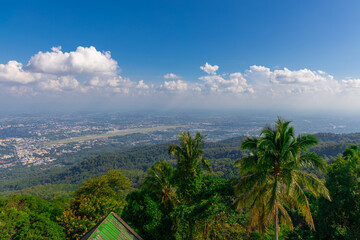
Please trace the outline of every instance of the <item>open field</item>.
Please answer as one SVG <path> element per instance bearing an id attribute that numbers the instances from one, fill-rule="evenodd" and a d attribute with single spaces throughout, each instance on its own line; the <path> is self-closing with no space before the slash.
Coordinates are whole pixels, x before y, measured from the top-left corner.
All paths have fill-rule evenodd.
<path id="1" fill-rule="evenodd" d="M 85 136 L 76 137 L 64 139 L 53 141 L 48 143 L 48 145 L 63 144 L 75 142 L 87 141 L 90 140 L 107 138 L 117 136 L 123 136 L 136 133 L 147 133 L 157 131 L 162 131 L 170 129 L 175 129 L 181 127 L 185 127 L 183 126 L 157 126 L 159 127 L 144 128 L 126 129 L 110 131 L 106 133 L 102 134 L 85 135 Z"/>

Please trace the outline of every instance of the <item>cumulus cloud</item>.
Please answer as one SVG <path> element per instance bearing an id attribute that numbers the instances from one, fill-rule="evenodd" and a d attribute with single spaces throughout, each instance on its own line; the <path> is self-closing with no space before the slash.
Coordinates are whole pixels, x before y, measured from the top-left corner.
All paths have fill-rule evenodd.
<path id="1" fill-rule="evenodd" d="M 49 80 L 43 81 L 39 83 L 40 88 L 44 90 L 60 91 L 67 90 L 71 90 L 75 89 L 79 87 L 79 82 L 72 76 L 63 76 L 58 79 L 54 80 Z"/>
<path id="2" fill-rule="evenodd" d="M 223 76 L 217 75 L 209 75 L 200 77 L 199 79 L 204 81 L 204 91 L 209 91 L 213 93 L 232 93 L 239 94 L 244 92 L 248 92 L 253 93 L 254 91 L 247 83 L 246 79 L 245 79 L 241 73 L 237 72 L 229 75 L 229 79 L 224 79 Z"/>
<path id="3" fill-rule="evenodd" d="M 109 78 L 102 78 L 97 76 L 90 79 L 87 86 L 91 89 L 100 89 L 103 91 L 108 91 L 118 93 L 130 94 L 130 89 L 136 87 L 136 83 L 132 81 L 128 78 L 125 78 L 121 76 L 117 76 Z"/>
<path id="4" fill-rule="evenodd" d="M 51 52 L 39 52 L 31 57 L 26 67 L 27 71 L 52 74 L 59 75 L 71 75 L 86 74 L 109 75 L 115 75 L 118 69 L 118 65 L 116 61 L 111 58 L 111 52 L 103 52 L 97 51 L 95 47 L 84 47 L 78 46 L 76 51 L 66 52 L 62 52 L 60 47 L 53 47 Z"/>
<path id="5" fill-rule="evenodd" d="M 140 89 L 149 89 L 149 86 L 146 84 L 145 84 L 143 80 L 140 80 L 136 86 L 135 88 Z"/>
<path id="6" fill-rule="evenodd" d="M 246 72 L 246 76 L 253 79 L 258 80 L 264 80 L 268 81 L 272 83 L 285 84 L 308 84 L 320 82 L 324 82 L 330 79 L 334 77 L 322 71 L 313 71 L 305 68 L 298 70 L 290 70 L 286 68 L 272 71 L 268 68 L 263 66 L 252 65 Z"/>
<path id="7" fill-rule="evenodd" d="M 219 66 L 217 65 L 213 65 L 213 66 L 209 64 L 206 62 L 204 66 L 200 66 L 200 69 L 207 73 L 208 74 L 210 74 L 215 75 L 217 70 L 219 69 Z"/>
<path id="8" fill-rule="evenodd" d="M 142 89 L 146 89 L 150 87 L 142 80 L 138 83 L 132 81 L 128 78 L 123 77 L 119 75 L 119 67 L 116 61 L 111 58 L 110 52 L 101 52 L 96 50 L 95 47 L 83 47 L 79 46 L 75 51 L 66 52 L 62 52 L 60 47 L 54 47 L 48 52 L 39 52 L 30 58 L 26 66 L 16 61 L 10 61 L 6 64 L 0 64 L 0 83 L 3 91 L 8 91 L 20 95 L 28 93 L 35 96 L 38 92 L 55 91 L 59 92 L 70 91 L 76 91 L 84 93 L 90 90 L 94 90 L 107 92 L 124 93 L 129 94 L 132 88 Z M 27 85 L 22 87 L 19 85 Z"/>
<path id="9" fill-rule="evenodd" d="M 270 80 L 272 72 L 269 70 L 271 69 L 264 66 L 251 65 L 248 70 L 245 71 L 245 77 L 246 77 L 254 82 L 258 82 L 260 83 L 265 82 Z"/>
<path id="10" fill-rule="evenodd" d="M 176 80 L 178 81 L 166 81 L 159 87 L 162 89 L 163 89 L 174 92 L 183 92 L 187 90 L 188 88 L 188 84 L 185 82 L 181 80 Z"/>
<path id="11" fill-rule="evenodd" d="M 330 75 L 322 71 L 313 71 L 308 69 L 292 70 L 285 68 L 281 70 L 276 70 L 272 71 L 268 68 L 263 66 L 252 65 L 246 72 L 246 76 L 252 79 L 259 80 L 265 80 L 277 84 L 310 84 L 320 82 L 325 82 L 329 80 L 333 80 L 333 76 Z"/>
<path id="12" fill-rule="evenodd" d="M 165 80 L 166 79 L 180 79 L 181 77 L 173 73 L 168 73 L 163 76 Z"/>
<path id="13" fill-rule="evenodd" d="M 203 94 L 219 94 L 228 93 L 237 95 L 250 94 L 257 98 L 276 97 L 284 97 L 287 95 L 296 95 L 316 93 L 320 94 L 325 92 L 335 94 L 340 93 L 346 85 L 355 84 L 350 81 L 340 83 L 331 75 L 319 70 L 302 69 L 298 70 L 289 70 L 288 68 L 272 70 L 267 67 L 254 65 L 249 67 L 244 73 L 238 72 L 227 74 L 217 74 L 219 66 L 210 64 L 206 62 L 205 65 L 200 67 L 207 75 L 199 77 L 200 82 L 169 81 L 165 81 L 160 88 L 173 91 L 186 92 L 200 92 Z M 169 79 L 172 75 L 168 74 Z"/>
<path id="14" fill-rule="evenodd" d="M 321 71 L 312 71 L 308 69 L 303 69 L 296 71 L 290 71 L 289 69 L 285 68 L 282 70 L 275 70 L 271 75 L 271 79 L 270 81 L 274 83 L 287 84 L 291 83 L 304 84 L 308 84 L 320 82 L 324 82 L 330 79 L 333 79 L 333 77 Z"/>
<path id="15" fill-rule="evenodd" d="M 294 70 L 290 70 L 286 68 L 272 71 L 268 68 L 263 66 L 259 66 L 253 65 L 249 69 L 245 71 L 245 76 L 249 81 L 254 83 L 256 88 L 264 92 L 268 90 L 265 94 L 280 95 L 287 94 L 285 93 L 292 94 L 311 93 L 316 92 L 331 92 L 333 93 L 340 92 L 342 87 L 339 82 L 331 75 L 319 70 L 316 71 L 307 69 Z"/>
<path id="16" fill-rule="evenodd" d="M 0 64 L 0 82 L 7 82 L 12 83 L 10 82 L 16 83 L 25 84 L 40 80 L 43 76 L 42 74 L 37 73 L 33 73 L 25 71 L 22 64 L 16 61 L 10 61 L 6 64 Z"/>

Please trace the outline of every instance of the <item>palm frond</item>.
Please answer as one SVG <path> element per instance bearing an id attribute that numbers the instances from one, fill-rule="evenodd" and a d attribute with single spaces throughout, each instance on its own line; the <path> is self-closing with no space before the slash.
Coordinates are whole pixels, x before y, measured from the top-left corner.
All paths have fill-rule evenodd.
<path id="1" fill-rule="evenodd" d="M 311 174 L 298 170 L 293 170 L 293 175 L 296 180 L 295 180 L 299 185 L 308 190 L 312 193 L 317 197 L 321 196 L 320 195 L 329 200 L 331 200 L 329 192 L 324 183 L 319 180 L 315 175 Z"/>
<path id="2" fill-rule="evenodd" d="M 283 205 L 279 204 L 278 208 L 279 208 L 282 218 L 281 219 L 283 223 L 290 227 L 291 230 L 293 230 L 293 224 L 290 216 Z"/>
<path id="3" fill-rule="evenodd" d="M 247 137 L 241 144 L 241 149 L 243 150 L 247 150 L 251 151 L 257 148 L 257 145 L 258 139 L 254 137 Z"/>
<path id="4" fill-rule="evenodd" d="M 249 172 L 257 172 L 259 168 L 258 159 L 258 157 L 254 155 L 251 155 L 244 157 L 235 161 L 234 166 L 238 167 L 239 169 L 239 173 L 240 175 L 244 175 L 248 173 Z"/>
<path id="5" fill-rule="evenodd" d="M 320 170 L 324 172 L 326 169 L 326 164 L 324 160 L 320 157 L 315 154 L 316 153 L 310 152 L 308 152 L 299 157 L 299 163 L 301 167 L 309 168 L 307 167 L 314 168 Z"/>
<path id="6" fill-rule="evenodd" d="M 290 192 L 289 196 L 288 194 L 289 199 L 293 206 L 294 206 L 299 210 L 301 214 L 305 219 L 305 220 L 308 224 L 312 230 L 315 230 L 314 222 L 313 221 L 310 208 L 309 203 L 305 194 L 301 188 L 298 183 L 294 182 L 291 187 Z"/>

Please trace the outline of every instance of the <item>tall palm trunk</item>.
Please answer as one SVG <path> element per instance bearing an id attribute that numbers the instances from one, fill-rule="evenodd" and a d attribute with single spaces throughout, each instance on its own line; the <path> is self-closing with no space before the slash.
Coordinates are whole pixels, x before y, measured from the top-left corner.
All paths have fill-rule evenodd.
<path id="1" fill-rule="evenodd" d="M 275 230 L 275 240 L 278 240 L 278 232 L 279 228 L 278 224 L 279 226 L 278 215 L 278 210 L 276 207 L 274 220 Z"/>
<path id="2" fill-rule="evenodd" d="M 193 240 L 193 226 L 191 226 L 190 229 L 190 240 Z"/>

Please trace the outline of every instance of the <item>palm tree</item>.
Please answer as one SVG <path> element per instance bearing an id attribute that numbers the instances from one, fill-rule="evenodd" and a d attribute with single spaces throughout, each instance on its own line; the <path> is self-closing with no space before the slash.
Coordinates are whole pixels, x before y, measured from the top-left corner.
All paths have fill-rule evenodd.
<path id="1" fill-rule="evenodd" d="M 197 132 L 194 138 L 191 136 L 189 132 L 184 132 L 178 135 L 180 143 L 179 145 L 174 144 L 170 146 L 168 150 L 169 154 L 176 157 L 177 163 L 177 177 L 180 182 L 179 183 L 180 189 L 184 196 L 184 197 L 189 199 L 197 190 L 199 182 L 201 181 L 201 166 L 211 171 L 211 167 L 209 161 L 203 156 L 203 152 L 202 148 L 204 143 L 204 136 Z"/>
<path id="2" fill-rule="evenodd" d="M 174 171 L 172 167 L 168 162 L 164 161 L 159 161 L 152 166 L 148 171 L 147 177 L 143 180 L 142 187 L 147 189 L 153 192 L 160 198 L 162 202 L 168 210 L 170 206 L 175 206 L 178 200 L 177 198 L 176 189 L 171 183 L 173 176 Z"/>
<path id="3" fill-rule="evenodd" d="M 279 222 L 279 217 L 285 225 L 286 224 L 292 228 L 292 222 L 286 208 L 297 208 L 304 217 L 311 229 L 315 229 L 308 201 L 304 191 L 308 191 L 312 193 L 317 197 L 321 195 L 330 200 L 329 192 L 325 186 L 315 175 L 307 173 L 304 169 L 309 167 L 324 171 L 325 165 L 323 160 L 315 154 L 307 151 L 310 147 L 318 143 L 317 138 L 309 134 L 303 134 L 295 137 L 294 128 L 289 126 L 290 121 L 284 121 L 279 118 L 274 127 L 266 126 L 262 131 L 259 138 L 254 137 L 250 137 L 244 140 L 241 145 L 242 150 L 250 150 L 250 155 L 237 160 L 235 164 L 239 167 L 240 177 L 235 187 L 235 192 L 237 196 L 237 204 L 238 208 L 250 206 L 250 217 L 249 230 L 252 230 L 257 223 L 259 232 L 263 232 L 273 220 L 275 228 L 275 239 L 278 240 Z"/>
<path id="4" fill-rule="evenodd" d="M 179 209 L 178 213 L 182 215 L 186 215 L 190 218 L 187 219 L 189 227 L 189 231 L 187 239 L 194 239 L 194 232 L 196 228 L 196 223 L 191 213 L 189 216 L 189 211 L 192 208 L 186 205 L 191 204 L 198 201 L 199 193 L 203 185 L 202 171 L 201 166 L 210 171 L 212 170 L 209 162 L 203 155 L 203 151 L 204 137 L 200 133 L 196 133 L 195 137 L 192 137 L 189 132 L 184 132 L 178 135 L 179 141 L 179 145 L 173 144 L 169 146 L 168 153 L 176 158 L 177 162 L 176 179 L 179 192 L 182 199 L 186 204 L 182 204 L 183 209 Z M 184 209 L 188 209 L 185 212 Z"/>

